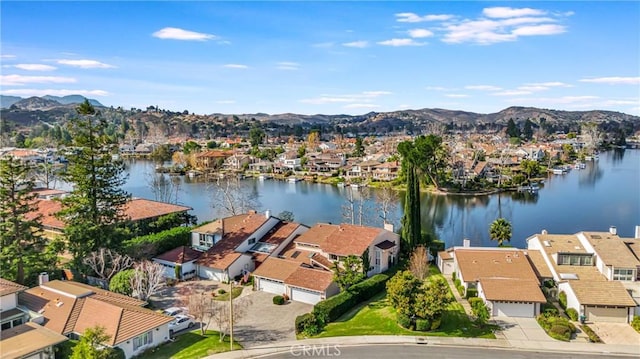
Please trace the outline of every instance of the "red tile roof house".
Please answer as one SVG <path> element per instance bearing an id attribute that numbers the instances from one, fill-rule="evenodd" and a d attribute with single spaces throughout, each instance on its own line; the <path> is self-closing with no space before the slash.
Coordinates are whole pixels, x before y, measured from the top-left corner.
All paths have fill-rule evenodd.
<path id="1" fill-rule="evenodd" d="M 438 266 L 447 270 L 442 273 L 454 272 L 466 291 L 472 288 L 477 289 L 478 297 L 482 298 L 492 316 L 503 317 L 534 317 L 540 313 L 541 305 L 547 301 L 540 288 L 540 279 L 535 271 L 526 251 L 512 248 L 490 248 L 454 247 L 454 248 L 438 253 Z"/>
<path id="2" fill-rule="evenodd" d="M 165 267 L 164 268 L 164 275 L 166 278 L 177 279 L 189 279 L 195 277 L 197 274 L 197 267 L 196 262 L 201 256 L 203 253 L 187 246 L 181 246 L 169 251 L 161 254 L 151 260 Z M 176 278 L 176 267 L 180 267 L 180 278 Z"/>
<path id="3" fill-rule="evenodd" d="M 338 293 L 340 288 L 333 282 L 333 271 L 334 261 L 338 261 L 350 255 L 362 256 L 368 253 L 372 270 L 368 272 L 368 276 L 385 271 L 396 261 L 400 248 L 399 236 L 391 231 L 385 229 L 344 224 L 340 225 L 324 224 L 317 224 L 295 239 L 284 248 L 277 257 L 272 256 L 266 259 L 254 272 L 256 289 L 276 294 L 286 294 L 293 300 L 313 304 Z"/>
<path id="4" fill-rule="evenodd" d="M 80 283 L 69 281 L 54 280 L 26 290 L 19 295 L 19 304 L 40 315 L 44 318 L 42 325 L 53 332 L 77 339 L 88 327 L 103 326 L 110 338 L 104 345 L 122 349 L 126 358 L 130 358 L 141 353 L 150 348 L 165 342 L 170 338 L 168 325 L 174 318 L 142 307 L 146 303 L 133 298 L 104 290 Z"/>
<path id="5" fill-rule="evenodd" d="M 196 261 L 198 277 L 212 280 L 225 281 L 255 270 L 256 261 L 281 249 L 297 235 L 305 231 L 308 227 L 295 223 L 285 224 L 279 219 L 270 215 L 269 211 L 263 214 L 252 211 L 246 214 L 242 214 L 221 219 L 199 227 L 192 230 L 192 247 L 205 253 Z"/>

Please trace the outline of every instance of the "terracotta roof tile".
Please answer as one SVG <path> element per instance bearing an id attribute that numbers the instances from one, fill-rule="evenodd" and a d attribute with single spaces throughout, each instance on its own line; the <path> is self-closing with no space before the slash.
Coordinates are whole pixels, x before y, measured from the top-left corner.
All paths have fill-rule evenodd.
<path id="1" fill-rule="evenodd" d="M 2 331 L 2 336 L 0 342 L 0 358 L 5 359 L 30 357 L 29 355 L 33 353 L 44 349 L 50 346 L 58 344 L 68 340 L 68 338 L 45 328 L 33 322 L 27 322 L 27 323 L 8 329 Z"/>
<path id="2" fill-rule="evenodd" d="M 487 300 L 494 301 L 534 302 L 545 303 L 546 299 L 539 286 L 539 281 L 514 279 L 510 278 L 480 278 L 479 282 L 481 283 L 482 289 Z"/>
<path id="3" fill-rule="evenodd" d="M 536 273 L 539 278 L 553 278 L 552 273 L 542 255 L 539 251 L 536 250 L 526 251 L 526 255 L 532 267 Z"/>
<path id="4" fill-rule="evenodd" d="M 286 278 L 284 282 L 289 285 L 302 288 L 323 292 L 327 291 L 326 290 L 333 281 L 333 273 L 325 270 L 306 268 L 299 266 L 293 273 Z"/>
<path id="5" fill-rule="evenodd" d="M 300 263 L 311 264 L 310 258 L 318 252 L 306 250 L 296 245 L 295 240 L 290 243 L 280 252 L 278 256 L 291 261 Z"/>
<path id="6" fill-rule="evenodd" d="M 611 265 L 617 268 L 635 268 L 640 265 L 640 262 L 626 244 L 619 236 L 610 234 L 609 232 L 583 232 L 583 234 L 606 265 Z"/>
<path id="7" fill-rule="evenodd" d="M 506 278 L 536 281 L 537 277 L 523 251 L 521 250 L 487 250 L 465 249 L 456 249 L 454 255 L 459 268 L 465 281 L 476 281 L 482 278 Z"/>
<path id="8" fill-rule="evenodd" d="M 3 296 L 8 295 L 13 293 L 17 293 L 21 291 L 25 290 L 29 287 L 24 286 L 8 280 L 1 278 L 0 279 L 0 296 Z"/>
<path id="9" fill-rule="evenodd" d="M 443 260 L 449 260 L 454 259 L 448 251 L 440 251 L 439 253 L 438 251 L 438 256 Z"/>
<path id="10" fill-rule="evenodd" d="M 169 251 L 161 254 L 155 257 L 154 259 L 157 259 L 180 264 L 196 260 L 202 255 L 202 252 L 193 249 L 187 246 L 180 246 Z"/>
<path id="11" fill-rule="evenodd" d="M 272 257 L 268 257 L 253 273 L 253 275 L 259 277 L 263 277 L 281 281 L 283 281 L 289 277 L 300 265 L 300 263 L 282 259 Z"/>
<path id="12" fill-rule="evenodd" d="M 603 306 L 605 305 L 614 306 L 636 307 L 637 305 L 633 299 L 629 294 L 622 283 L 618 281 L 597 281 L 575 280 L 568 281 L 578 300 L 583 305 L 598 305 Z"/>
<path id="13" fill-rule="evenodd" d="M 318 246 L 325 252 L 341 256 L 354 255 L 360 256 L 380 234 L 386 231 L 380 228 L 345 224 L 338 225 L 326 224 L 317 224 L 293 241 L 300 243 L 304 243 Z"/>
<path id="14" fill-rule="evenodd" d="M 261 242 L 279 245 L 287 239 L 300 225 L 299 223 L 293 223 L 295 222 L 288 223 L 282 222 L 275 227 L 274 226 L 274 231 L 268 233 L 259 241 Z"/>

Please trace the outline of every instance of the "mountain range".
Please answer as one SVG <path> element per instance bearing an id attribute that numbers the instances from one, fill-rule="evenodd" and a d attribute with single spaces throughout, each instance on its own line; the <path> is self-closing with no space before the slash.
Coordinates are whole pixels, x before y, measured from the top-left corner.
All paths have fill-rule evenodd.
<path id="1" fill-rule="evenodd" d="M 19 108 L 28 109 L 40 109 L 49 108 L 62 105 L 79 104 L 85 101 L 85 97 L 80 95 L 69 95 L 61 97 L 48 95 L 40 97 L 34 97 L 24 98 L 16 96 L 10 96 L 0 95 L 0 108 L 9 108 L 13 105 L 15 105 Z M 94 99 L 89 99 L 89 102 L 95 107 L 104 107 L 100 102 Z"/>

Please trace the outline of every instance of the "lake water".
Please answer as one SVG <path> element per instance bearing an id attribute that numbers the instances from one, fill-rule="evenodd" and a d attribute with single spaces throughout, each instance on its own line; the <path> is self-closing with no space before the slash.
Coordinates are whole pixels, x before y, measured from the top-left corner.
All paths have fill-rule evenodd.
<path id="1" fill-rule="evenodd" d="M 463 238 L 469 238 L 473 246 L 496 246 L 488 237 L 488 229 L 491 222 L 500 216 L 504 217 L 513 224 L 512 246 L 524 248 L 526 238 L 545 229 L 552 233 L 574 233 L 582 230 L 607 231 L 610 226 L 616 226 L 619 235 L 629 237 L 634 236 L 634 225 L 640 225 L 640 150 L 602 152 L 599 161 L 587 162 L 587 169 L 573 170 L 564 175 L 550 175 L 537 196 L 509 193 L 484 196 L 449 196 L 426 194 L 421 195 L 421 209 L 423 230 L 432 232 L 449 246 L 462 244 Z M 302 182 L 294 183 L 270 180 L 243 180 L 244 188 L 258 198 L 258 205 L 256 209 L 261 211 L 270 210 L 274 216 L 285 210 L 293 213 L 296 221 L 309 225 L 319 222 L 344 223 L 343 207 L 346 203 L 345 194 L 349 189 L 328 185 Z M 178 202 L 193 208 L 192 214 L 196 215 L 200 222 L 218 217 L 219 213 L 213 207 L 213 184 L 196 181 L 183 177 L 177 177 L 180 187 Z M 149 177 L 155 175 L 153 162 L 136 160 L 127 163 L 127 169 L 130 175 L 124 188 L 134 196 L 154 199 L 149 183 Z M 382 222 L 371 199 L 363 219 L 369 224 L 381 226 Z M 402 208 L 402 197 L 392 214 L 395 224 L 399 223 Z"/>

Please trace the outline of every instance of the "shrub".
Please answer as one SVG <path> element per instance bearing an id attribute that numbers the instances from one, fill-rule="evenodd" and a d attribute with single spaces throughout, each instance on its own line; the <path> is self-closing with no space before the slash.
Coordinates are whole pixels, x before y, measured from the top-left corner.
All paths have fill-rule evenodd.
<path id="1" fill-rule="evenodd" d="M 573 321 L 577 321 L 578 319 L 578 312 L 573 308 L 567 308 L 565 311 L 565 312 L 569 318 Z"/>
<path id="2" fill-rule="evenodd" d="M 218 289 L 217 293 L 220 295 L 222 295 L 226 293 L 226 290 L 222 288 Z"/>
<path id="3" fill-rule="evenodd" d="M 408 329 L 413 330 L 413 327 L 411 318 L 408 316 L 401 314 L 398 313 L 397 316 L 397 320 L 398 324 L 404 328 Z"/>
<path id="4" fill-rule="evenodd" d="M 285 301 L 284 297 L 280 295 L 277 295 L 273 297 L 273 304 L 279 305 L 283 305 L 285 302 Z"/>
<path id="5" fill-rule="evenodd" d="M 549 334 L 552 338 L 565 341 L 569 341 L 571 335 L 571 331 L 569 327 L 568 326 L 556 324 L 551 327 L 549 331 Z"/>
<path id="6" fill-rule="evenodd" d="M 125 253 L 134 258 L 139 259 L 147 256 L 151 257 L 183 245 L 189 245 L 191 237 L 191 227 L 177 227 L 157 233 L 133 238 L 122 243 L 123 248 Z"/>
<path id="7" fill-rule="evenodd" d="M 431 330 L 431 324 L 429 320 L 425 319 L 416 319 L 415 327 L 416 331 L 426 331 Z"/>
<path id="8" fill-rule="evenodd" d="M 296 317 L 295 322 L 295 326 L 296 334 L 299 334 L 303 332 L 308 323 L 314 319 L 312 314 L 310 313 L 306 313 Z"/>
<path id="9" fill-rule="evenodd" d="M 566 309 L 567 301 L 567 297 L 565 292 L 563 291 L 561 291 L 558 296 L 558 300 L 560 305 L 562 309 Z"/>
<path id="10" fill-rule="evenodd" d="M 126 269 L 128 270 L 121 271 L 114 275 L 111 279 L 109 285 L 109 290 L 113 292 L 125 295 L 132 295 L 131 281 L 131 277 L 135 274 L 133 269 Z"/>
<path id="11" fill-rule="evenodd" d="M 468 299 L 468 301 L 472 309 L 479 307 L 479 306 L 484 304 L 482 298 L 476 297 L 472 297 Z"/>
<path id="12" fill-rule="evenodd" d="M 458 286 L 457 289 L 460 295 L 460 296 L 464 296 L 465 294 L 465 290 L 463 286 Z"/>
<path id="13" fill-rule="evenodd" d="M 370 298 L 385 289 L 386 282 L 390 279 L 390 275 L 382 273 L 384 274 L 378 274 L 371 277 L 350 287 L 349 291 L 355 294 L 362 301 Z"/>
<path id="14" fill-rule="evenodd" d="M 453 272 L 452 275 L 452 279 L 454 282 L 455 284 L 456 278 L 456 272 Z"/>
<path id="15" fill-rule="evenodd" d="M 571 335 L 576 329 L 574 325 L 566 318 L 558 316 L 554 316 L 546 314 L 537 316 L 537 320 L 540 325 L 547 333 L 551 337 L 558 340 L 569 341 Z"/>
<path id="16" fill-rule="evenodd" d="M 631 325 L 636 331 L 640 333 L 640 316 L 634 316 L 633 321 L 632 319 Z"/>
<path id="17" fill-rule="evenodd" d="M 541 309 L 543 314 L 544 313 L 546 315 L 551 315 L 555 316 L 555 315 L 559 314 L 557 308 L 552 304 L 548 302 L 543 304 Z"/>
<path id="18" fill-rule="evenodd" d="M 473 288 L 468 288 L 466 294 L 466 298 L 469 299 L 467 298 L 477 297 L 477 289 Z"/>
<path id="19" fill-rule="evenodd" d="M 295 321 L 296 334 L 303 334 L 307 336 L 312 336 L 316 335 L 320 333 L 324 327 L 325 323 L 325 318 L 321 316 L 317 315 L 313 313 L 307 313 L 297 317 Z"/>
<path id="20" fill-rule="evenodd" d="M 435 330 L 439 328 L 441 324 L 441 317 L 439 317 L 435 319 L 431 322 L 430 330 Z"/>
<path id="21" fill-rule="evenodd" d="M 587 334 L 588 337 L 590 342 L 595 343 L 602 343 L 602 341 L 601 339 L 588 325 L 584 324 L 585 325 L 581 325 L 581 328 L 585 334 Z"/>
<path id="22" fill-rule="evenodd" d="M 460 279 L 456 278 L 455 280 L 454 278 L 454 283 L 456 287 L 458 287 L 462 285 Z"/>

